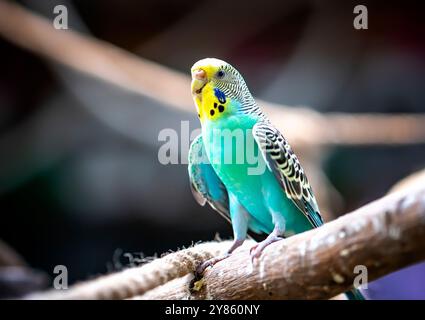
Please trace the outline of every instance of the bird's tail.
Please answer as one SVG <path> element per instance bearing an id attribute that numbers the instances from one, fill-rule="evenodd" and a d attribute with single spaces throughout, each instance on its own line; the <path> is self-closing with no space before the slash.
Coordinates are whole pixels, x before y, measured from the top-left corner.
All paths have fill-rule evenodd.
<path id="1" fill-rule="evenodd" d="M 366 299 L 363 294 L 362 294 L 360 290 L 356 289 L 352 289 L 352 290 L 345 292 L 345 294 L 348 300 L 366 300 Z"/>

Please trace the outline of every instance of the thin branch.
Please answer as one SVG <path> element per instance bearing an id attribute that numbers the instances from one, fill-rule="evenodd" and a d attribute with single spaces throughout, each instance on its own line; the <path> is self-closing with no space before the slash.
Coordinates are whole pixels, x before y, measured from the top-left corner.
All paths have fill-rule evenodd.
<path id="1" fill-rule="evenodd" d="M 96 279 L 78 284 L 68 290 L 62 291 L 58 290 L 54 290 L 44 293 L 37 293 L 26 297 L 29 299 L 125 299 L 133 296 L 142 294 L 173 279 L 178 278 L 193 272 L 198 264 L 203 261 L 219 254 L 224 243 L 212 242 L 197 245 L 193 247 L 168 254 L 151 262 L 138 267 L 130 268 L 118 273 L 102 276 Z"/>
<path id="2" fill-rule="evenodd" d="M 23 266 L 21 267 L 27 266 L 26 262 L 25 261 L 17 252 L 4 242 L 0 239 L 0 267 L 19 266 Z"/>
<path id="3" fill-rule="evenodd" d="M 51 22 L 34 14 L 18 5 L 4 0 L 0 0 L 0 34 L 13 43 L 51 60 L 58 62 L 66 66 L 126 89 L 152 98 L 169 107 L 186 112 L 194 112 L 193 105 L 189 90 L 189 76 L 141 58 L 106 42 L 69 30 L 55 30 Z M 338 113 L 324 115 L 307 108 L 292 108 L 282 105 L 259 101 L 270 118 L 285 134 L 294 145 L 308 146 L 344 144 L 392 144 L 423 143 L 425 139 L 425 115 L 392 115 L 362 114 L 354 115 Z"/>
<path id="4" fill-rule="evenodd" d="M 248 243 L 227 259 L 217 264 L 206 272 L 201 289 L 190 293 L 189 284 L 193 276 L 189 274 L 199 262 L 209 257 L 214 256 L 228 248 L 229 242 L 203 244 L 172 254 L 141 267 L 131 269 L 77 285 L 63 293 L 54 292 L 30 297 L 37 299 L 57 298 L 100 299 L 121 299 L 125 298 L 150 299 L 328 299 L 351 288 L 355 277 L 354 268 L 358 265 L 366 266 L 370 281 L 409 265 L 425 259 L 425 186 L 390 194 L 355 211 L 313 230 L 299 234 L 273 244 L 268 247 L 258 261 L 250 265 L 249 249 L 253 242 Z"/>

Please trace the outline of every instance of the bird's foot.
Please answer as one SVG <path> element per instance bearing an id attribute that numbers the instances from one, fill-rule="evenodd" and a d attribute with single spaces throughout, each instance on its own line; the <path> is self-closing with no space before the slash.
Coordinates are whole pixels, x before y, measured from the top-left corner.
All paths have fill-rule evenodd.
<path id="1" fill-rule="evenodd" d="M 232 245 L 226 253 L 220 256 L 212 258 L 203 262 L 198 265 L 194 273 L 194 278 L 191 282 L 190 286 L 191 290 L 199 291 L 202 286 L 203 281 L 202 280 L 203 274 L 206 269 L 213 266 L 217 263 L 229 257 L 234 250 L 240 246 L 241 246 L 244 241 L 244 238 L 242 239 L 237 238 L 233 241 Z"/>
<path id="2" fill-rule="evenodd" d="M 204 272 L 208 267 L 212 267 L 213 266 L 217 263 L 229 257 L 230 255 L 230 253 L 226 253 L 226 254 L 216 257 L 209 259 L 199 264 L 195 271 L 195 279 L 199 280 L 200 279 L 201 279 Z"/>
<path id="3" fill-rule="evenodd" d="M 283 240 L 283 238 L 275 235 L 274 234 L 270 234 L 266 239 L 259 243 L 258 243 L 251 248 L 250 250 L 251 262 L 253 263 L 255 259 L 258 259 L 261 255 L 264 249 L 269 245 L 273 243 L 278 241 Z"/>
<path id="4" fill-rule="evenodd" d="M 232 244 L 232 245 L 226 253 L 220 256 L 212 258 L 203 262 L 199 265 L 195 271 L 195 279 L 199 280 L 200 279 L 201 279 L 204 272 L 208 267 L 212 267 L 213 266 L 217 263 L 229 257 L 233 251 L 242 245 L 244 241 L 244 237 L 243 239 L 235 238 L 235 239 Z"/>
<path id="5" fill-rule="evenodd" d="M 202 288 L 203 282 L 203 274 L 206 269 L 213 266 L 217 263 L 225 259 L 230 256 L 230 253 L 226 253 L 226 254 L 216 257 L 209 259 L 199 264 L 195 271 L 194 276 L 194 277 L 191 282 L 189 287 L 192 293 L 194 291 L 198 291 Z"/>

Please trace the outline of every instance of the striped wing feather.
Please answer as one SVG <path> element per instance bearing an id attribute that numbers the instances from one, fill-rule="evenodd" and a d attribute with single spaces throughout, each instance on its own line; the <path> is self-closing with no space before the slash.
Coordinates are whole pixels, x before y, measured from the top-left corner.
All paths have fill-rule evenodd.
<path id="1" fill-rule="evenodd" d="M 284 190 L 288 198 L 291 199 L 301 212 L 307 217 L 314 227 L 324 224 L 318 208 L 312 189 L 297 157 L 284 137 L 269 121 L 262 121 L 253 126 L 253 135 L 262 153 L 268 167 L 272 171 Z"/>

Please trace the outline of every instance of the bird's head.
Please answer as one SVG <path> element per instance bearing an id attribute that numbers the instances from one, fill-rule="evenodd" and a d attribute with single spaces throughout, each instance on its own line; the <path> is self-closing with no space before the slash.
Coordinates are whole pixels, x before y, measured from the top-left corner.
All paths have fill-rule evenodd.
<path id="1" fill-rule="evenodd" d="M 191 87 L 192 95 L 196 105 L 201 122 L 206 119 L 212 120 L 216 120 L 235 111 L 238 105 L 242 104 L 246 96 L 250 94 L 243 78 L 235 68 L 225 61 L 214 58 L 205 58 L 195 63 L 191 69 L 192 80 Z"/>

